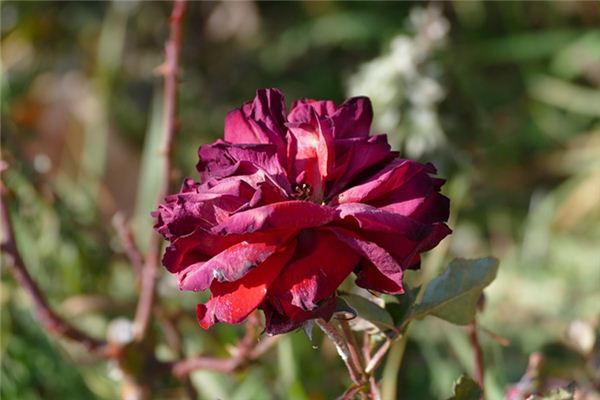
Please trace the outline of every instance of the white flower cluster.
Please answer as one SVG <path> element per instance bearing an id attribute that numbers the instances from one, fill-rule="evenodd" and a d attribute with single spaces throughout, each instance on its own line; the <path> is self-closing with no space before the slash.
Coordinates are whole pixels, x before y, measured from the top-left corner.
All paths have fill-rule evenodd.
<path id="1" fill-rule="evenodd" d="M 445 136 L 441 127 L 437 111 L 437 106 L 444 96 L 444 90 L 437 79 L 440 74 L 438 65 L 432 60 L 432 56 L 444 45 L 446 36 L 449 30 L 449 24 L 438 7 L 416 8 L 411 11 L 408 21 L 410 35 L 398 35 L 390 43 L 389 50 L 380 56 L 360 66 L 358 71 L 348 80 L 348 91 L 351 96 L 366 95 L 372 100 L 375 112 L 374 127 L 377 132 L 385 132 L 389 134 L 390 143 L 397 149 L 402 149 L 407 156 L 417 158 L 440 147 L 445 141 Z"/>

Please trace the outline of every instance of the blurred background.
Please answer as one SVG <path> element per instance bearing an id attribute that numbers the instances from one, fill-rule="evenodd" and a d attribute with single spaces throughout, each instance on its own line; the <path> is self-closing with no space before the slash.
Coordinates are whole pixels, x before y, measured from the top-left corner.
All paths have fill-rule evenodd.
<path id="1" fill-rule="evenodd" d="M 600 4 L 592 1 L 538 2 L 287 2 L 190 2 L 184 26 L 179 112 L 181 127 L 175 146 L 176 180 L 194 175 L 198 146 L 221 137 L 225 113 L 252 98 L 257 87 L 279 87 L 293 100 L 300 97 L 331 98 L 339 102 L 352 95 L 369 95 L 375 107 L 374 133 L 387 132 L 393 145 L 407 157 L 434 162 L 447 182 L 443 190 L 452 200 L 452 236 L 426 258 L 423 269 L 431 276 L 452 258 L 493 255 L 502 261 L 499 276 L 488 290 L 480 325 L 495 334 L 480 333 L 487 363 L 486 389 L 489 399 L 502 399 L 507 387 L 524 377 L 530 354 L 538 352 L 555 361 L 547 375 L 588 386 L 598 372 L 590 369 L 590 358 L 598 358 L 596 338 L 600 308 Z M 155 71 L 162 62 L 171 4 L 164 2 L 1 2 L 1 98 L 2 158 L 10 167 L 3 173 L 18 241 L 26 263 L 56 309 L 85 330 L 102 338 L 111 319 L 133 315 L 136 297 L 134 278 L 110 222 L 118 210 L 130 218 L 141 248 L 150 236 L 160 166 L 155 153 L 161 128 L 162 80 Z M 27 299 L 3 266 L 1 287 L 0 396 L 4 399 L 111 399 L 116 397 L 118 374 L 112 366 L 89 357 L 77 347 L 50 337 L 34 322 Z M 286 335 L 264 362 L 234 376 L 200 371 L 191 378 L 204 399 L 331 399 L 342 393 L 347 383 L 343 366 L 328 342 L 310 342 L 302 332 Z M 462 372 L 473 373 L 473 360 L 465 329 L 431 318 L 414 324 L 401 370 L 392 380 L 403 398 L 430 399 L 450 396 L 453 382 Z M 205 332 L 196 325 L 193 310 L 199 295 L 177 292 L 173 277 L 163 275 L 158 290 L 183 331 L 186 351 L 226 354 L 225 344 L 234 342 L 241 328 L 221 326 Z M 168 348 L 160 344 L 156 352 L 168 360 Z"/>

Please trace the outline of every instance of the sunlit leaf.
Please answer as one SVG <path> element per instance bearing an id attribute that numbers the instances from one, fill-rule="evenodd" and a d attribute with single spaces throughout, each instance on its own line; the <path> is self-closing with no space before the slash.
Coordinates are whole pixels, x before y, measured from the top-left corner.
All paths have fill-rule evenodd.
<path id="1" fill-rule="evenodd" d="M 433 315 L 453 323 L 461 325 L 467 324 L 473 320 L 476 310 L 476 306 L 483 289 L 495 279 L 498 267 L 498 260 L 488 257 L 474 260 L 457 259 L 452 261 L 445 272 L 432 280 L 427 286 L 421 302 L 413 306 L 408 316 L 409 319 L 420 319 L 428 315 Z"/>

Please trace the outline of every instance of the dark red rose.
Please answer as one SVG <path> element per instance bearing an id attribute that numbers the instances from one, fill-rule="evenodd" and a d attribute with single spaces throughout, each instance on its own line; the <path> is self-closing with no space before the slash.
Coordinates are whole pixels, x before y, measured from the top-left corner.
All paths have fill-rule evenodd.
<path id="1" fill-rule="evenodd" d="M 197 314 L 201 327 L 208 328 L 216 322 L 239 323 L 259 307 L 266 315 L 266 332 L 273 334 L 287 332 L 314 318 L 329 319 L 334 311 L 336 290 L 348 275 L 355 272 L 357 285 L 367 289 L 390 294 L 403 294 L 403 270 L 419 267 L 421 253 L 434 247 L 451 232 L 447 225 L 450 201 L 439 192 L 444 180 L 430 176 L 436 172 L 433 166 L 399 158 L 390 148 L 385 135 L 369 136 L 372 114 L 370 100 L 364 97 L 351 98 L 338 107 L 331 101 L 300 100 L 295 102 L 287 116 L 283 93 L 275 89 L 258 90 L 254 100 L 231 112 L 226 116 L 224 140 L 200 147 L 198 169 L 201 183 L 186 178 L 179 193 L 169 196 L 153 215 L 157 220 L 155 227 L 170 243 L 163 258 L 164 266 L 178 277 L 180 290 L 199 291 L 209 289 L 212 296 L 207 303 L 198 305 Z"/>

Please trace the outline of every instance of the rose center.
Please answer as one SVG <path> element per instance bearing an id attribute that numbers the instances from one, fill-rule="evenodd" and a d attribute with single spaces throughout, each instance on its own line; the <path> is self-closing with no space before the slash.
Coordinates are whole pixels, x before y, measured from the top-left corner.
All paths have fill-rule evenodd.
<path id="1" fill-rule="evenodd" d="M 293 186 L 293 194 L 295 199 L 306 201 L 310 200 L 312 193 L 312 189 L 310 185 L 305 183 L 303 184 L 297 184 Z"/>

